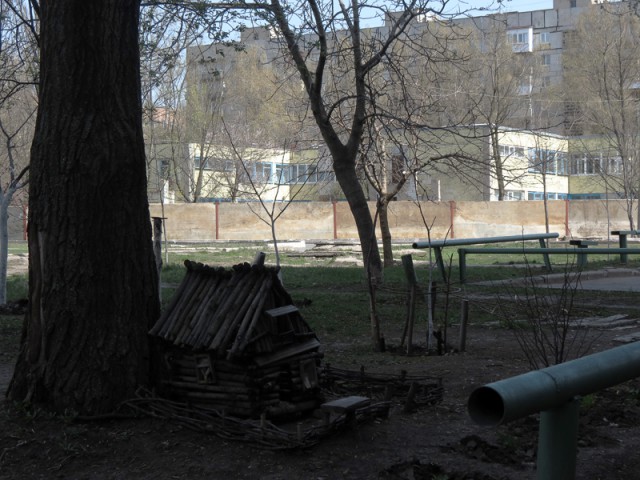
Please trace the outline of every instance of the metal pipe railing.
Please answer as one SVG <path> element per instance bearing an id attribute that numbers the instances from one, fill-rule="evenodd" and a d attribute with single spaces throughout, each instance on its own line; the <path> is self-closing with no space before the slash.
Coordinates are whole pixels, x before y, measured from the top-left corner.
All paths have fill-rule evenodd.
<path id="1" fill-rule="evenodd" d="M 575 476 L 575 464 L 578 414 L 577 397 L 590 394 L 640 376 L 640 341 L 629 344 L 546 368 L 502 380 L 480 387 L 473 391 L 468 400 L 468 410 L 472 419 L 480 425 L 495 426 L 542 411 L 540 422 L 537 478 L 547 480 L 569 479 Z"/>

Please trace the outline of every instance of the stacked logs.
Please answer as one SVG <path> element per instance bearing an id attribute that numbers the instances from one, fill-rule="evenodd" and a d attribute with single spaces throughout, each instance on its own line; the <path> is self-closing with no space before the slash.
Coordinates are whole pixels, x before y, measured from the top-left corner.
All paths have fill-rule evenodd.
<path id="1" fill-rule="evenodd" d="M 167 356 L 167 363 L 170 369 L 170 379 L 164 382 L 174 396 L 180 397 L 195 405 L 212 406 L 217 409 L 225 411 L 231 415 L 244 416 L 254 416 L 270 406 L 277 405 L 279 401 L 279 393 L 277 387 L 279 371 L 272 371 L 260 370 L 252 366 L 243 367 L 232 362 L 224 360 L 216 360 L 212 368 L 213 372 L 211 376 L 206 378 L 199 374 L 202 370 L 203 357 L 177 350 L 172 354 Z"/>
<path id="2" fill-rule="evenodd" d="M 260 318 L 264 310 L 293 303 L 277 278 L 277 270 L 259 266 L 252 266 L 247 263 L 234 266 L 231 272 L 221 268 L 215 268 L 186 260 L 185 264 L 187 272 L 172 301 L 149 333 L 154 336 L 160 337 L 176 346 L 187 347 L 192 350 L 212 350 L 228 356 L 241 355 L 250 343 L 264 332 L 264 328 L 260 329 Z M 263 341 L 259 348 L 268 351 L 270 347 L 268 343 Z M 310 331 L 304 323 L 301 330 Z"/>
<path id="3" fill-rule="evenodd" d="M 236 416 L 258 416 L 264 413 L 273 416 L 314 409 L 321 399 L 317 372 L 320 367 L 320 343 L 302 317 L 278 279 L 276 270 L 262 266 L 245 264 L 235 266 L 231 271 L 186 261 L 187 272 L 171 303 L 149 333 L 163 340 L 168 377 L 163 382 L 169 394 L 189 402 L 221 410 Z"/>
<path id="4" fill-rule="evenodd" d="M 300 361 L 311 361 L 315 369 L 320 367 L 321 353 L 311 352 L 300 357 L 294 357 L 265 366 L 258 366 L 254 364 L 242 364 L 224 359 L 209 358 L 210 364 L 203 355 L 191 354 L 177 349 L 164 355 L 171 375 L 163 383 L 171 397 L 184 399 L 191 404 L 213 408 L 224 411 L 228 414 L 245 417 L 256 417 L 265 412 L 271 417 L 310 410 L 320 403 L 318 382 L 310 384 L 301 372 Z M 201 374 L 206 368 L 210 368 L 212 374 L 206 375 Z"/>

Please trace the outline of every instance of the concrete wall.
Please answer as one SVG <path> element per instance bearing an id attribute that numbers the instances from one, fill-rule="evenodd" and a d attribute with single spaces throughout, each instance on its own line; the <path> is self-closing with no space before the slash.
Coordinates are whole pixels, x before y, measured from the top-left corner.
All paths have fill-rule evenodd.
<path id="1" fill-rule="evenodd" d="M 570 233 L 573 237 L 581 238 L 586 237 L 599 237 L 606 238 L 609 231 L 614 230 L 629 230 L 629 223 L 626 206 L 626 201 L 622 200 L 586 200 L 569 202 L 569 208 L 568 213 Z M 633 217 L 635 222 L 638 218 L 637 214 L 638 210 L 637 201 L 635 205 Z"/>
<path id="2" fill-rule="evenodd" d="M 422 215 L 430 226 L 432 238 L 460 238 L 537 233 L 545 231 L 544 203 L 540 201 L 508 202 L 422 202 L 422 211 L 412 202 L 396 201 L 389 206 L 389 217 L 393 239 L 398 240 L 412 240 L 428 238 Z M 193 242 L 205 242 L 217 240 L 269 240 L 271 236 L 269 227 L 252 210 L 259 213 L 261 208 L 258 203 L 220 204 L 203 203 L 199 204 L 177 204 L 165 205 L 164 213 L 168 239 L 172 241 Z M 347 203 L 307 202 L 290 204 L 275 224 L 279 240 L 344 240 L 357 238 L 357 231 Z M 575 238 L 594 237 L 606 238 L 608 231 L 629 228 L 625 202 L 621 200 L 583 200 L 579 201 L 548 201 L 550 231 Z M 163 216 L 159 205 L 155 204 L 151 206 L 151 216 Z M 370 208 L 372 215 L 376 205 L 372 202 Z M 633 215 L 637 219 L 637 205 Z M 285 205 L 276 204 L 277 210 Z"/>

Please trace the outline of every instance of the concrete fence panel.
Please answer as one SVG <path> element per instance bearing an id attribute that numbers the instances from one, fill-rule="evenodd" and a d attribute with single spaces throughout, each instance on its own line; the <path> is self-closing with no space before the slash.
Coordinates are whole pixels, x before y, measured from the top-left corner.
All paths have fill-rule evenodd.
<path id="1" fill-rule="evenodd" d="M 454 225 L 456 238 L 465 238 L 512 235 L 539 233 L 545 232 L 545 219 L 544 202 L 540 201 L 514 202 L 467 202 L 456 202 Z M 565 229 L 565 205 L 563 201 L 548 202 L 549 230 L 564 235 Z"/>
<path id="2" fill-rule="evenodd" d="M 208 242 L 216 239 L 216 227 L 215 204 L 201 203 L 199 204 L 164 204 L 164 212 L 160 204 L 150 204 L 150 212 L 152 217 L 165 217 L 164 224 L 167 237 L 170 241 Z"/>
<path id="3" fill-rule="evenodd" d="M 423 202 L 420 209 L 414 202 L 399 201 L 389 204 L 389 219 L 393 240 L 424 240 L 428 238 L 425 220 L 429 225 L 432 239 L 481 237 L 540 233 L 545 231 L 544 201 L 510 202 Z M 151 216 L 164 216 L 168 240 L 203 242 L 218 240 L 271 240 L 270 226 L 255 215 L 263 208 L 257 203 L 223 203 L 219 204 L 204 203 L 200 204 L 165 204 L 163 215 L 159 204 L 151 205 Z M 302 202 L 289 205 L 276 224 L 277 237 L 282 240 L 349 240 L 358 238 L 355 222 L 346 202 Z M 576 238 L 594 237 L 607 238 L 609 230 L 629 229 L 625 202 L 621 200 L 602 201 L 598 200 L 563 201 L 548 201 L 549 231 Z M 375 215 L 375 202 L 369 202 L 369 210 Z M 380 239 L 379 220 L 377 234 Z"/>
<path id="4" fill-rule="evenodd" d="M 265 203 L 266 208 L 270 210 L 274 208 L 274 217 L 285 207 L 284 213 L 276 220 L 276 236 L 281 240 L 314 239 L 333 239 L 333 207 L 331 203 L 323 202 L 304 202 L 306 203 L 280 204 Z M 268 240 L 272 239 L 269 217 L 259 203 L 220 203 L 218 215 L 219 220 L 218 239 L 223 240 Z"/>
<path id="5" fill-rule="evenodd" d="M 630 227 L 627 211 L 627 205 L 625 200 L 590 200 L 586 201 L 575 201 L 569 202 L 568 213 L 568 220 L 570 228 L 570 235 L 579 238 L 585 238 L 594 237 L 607 238 L 607 232 L 614 230 L 628 230 Z M 633 215 L 634 220 L 637 219 L 637 201 Z"/>
<path id="6" fill-rule="evenodd" d="M 265 240 L 271 238 L 270 226 L 259 219 L 256 213 L 261 213 L 261 205 L 257 202 L 251 204 L 243 203 L 225 203 L 218 204 L 218 222 L 217 239 L 222 240 Z"/>
<path id="7" fill-rule="evenodd" d="M 452 213 L 455 208 L 455 202 L 421 202 L 419 206 L 412 202 L 402 201 L 390 202 L 388 209 L 389 223 L 393 239 L 418 240 L 427 240 L 429 235 L 433 238 L 451 238 L 453 232 L 451 228 Z"/>

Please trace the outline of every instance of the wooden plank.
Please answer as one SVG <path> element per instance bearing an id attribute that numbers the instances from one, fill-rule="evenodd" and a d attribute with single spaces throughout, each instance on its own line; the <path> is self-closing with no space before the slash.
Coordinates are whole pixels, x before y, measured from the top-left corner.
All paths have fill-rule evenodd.
<path id="1" fill-rule="evenodd" d="M 321 405 L 321 409 L 328 411 L 332 411 L 337 413 L 352 412 L 359 408 L 367 406 L 371 403 L 371 399 L 367 397 L 357 396 L 350 396 L 327 402 Z"/>
<path id="2" fill-rule="evenodd" d="M 272 318 L 274 318 L 285 315 L 298 312 L 298 308 L 294 305 L 288 305 L 284 306 L 275 308 L 265 311 L 265 314 Z"/>
<path id="3" fill-rule="evenodd" d="M 316 338 L 314 338 L 298 344 L 293 344 L 271 354 L 258 356 L 254 357 L 254 361 L 257 366 L 263 367 L 287 358 L 307 352 L 319 348 L 321 344 Z"/>
<path id="4" fill-rule="evenodd" d="M 586 247 L 590 245 L 598 245 L 598 241 L 592 240 L 577 239 L 573 239 L 569 241 L 570 245 L 572 245 L 582 247 Z"/>

